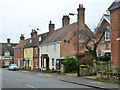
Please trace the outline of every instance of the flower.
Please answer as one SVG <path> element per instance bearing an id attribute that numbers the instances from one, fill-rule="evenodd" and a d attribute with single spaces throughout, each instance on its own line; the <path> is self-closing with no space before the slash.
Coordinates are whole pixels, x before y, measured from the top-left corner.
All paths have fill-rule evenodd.
<path id="1" fill-rule="evenodd" d="M 80 56 L 78 57 L 84 57 L 85 54 L 83 53 L 78 53 L 80 54 L 75 54 L 76 57 Z"/>

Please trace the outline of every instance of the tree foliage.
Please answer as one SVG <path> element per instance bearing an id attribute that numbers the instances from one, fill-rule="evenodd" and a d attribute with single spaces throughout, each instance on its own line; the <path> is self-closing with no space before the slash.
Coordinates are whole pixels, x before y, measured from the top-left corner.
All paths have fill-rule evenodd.
<path id="1" fill-rule="evenodd" d="M 87 30 L 79 30 L 79 33 L 78 33 L 80 36 L 80 40 L 81 38 L 84 42 L 84 44 L 86 48 L 91 54 L 95 60 L 98 60 L 97 51 L 96 53 L 97 48 L 103 37 L 105 33 L 105 31 L 108 29 L 105 27 L 98 27 L 100 28 L 96 28 L 94 33 L 91 32 Z M 97 41 L 96 38 L 98 37 L 99 34 L 99 37 Z M 92 45 L 91 46 L 91 44 L 92 44 Z"/>

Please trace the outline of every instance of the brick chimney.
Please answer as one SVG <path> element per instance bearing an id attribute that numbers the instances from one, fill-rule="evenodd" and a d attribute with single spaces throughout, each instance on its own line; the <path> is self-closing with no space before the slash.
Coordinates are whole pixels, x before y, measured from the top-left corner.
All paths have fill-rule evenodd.
<path id="1" fill-rule="evenodd" d="M 32 28 L 31 37 L 33 37 L 37 36 L 37 32 L 34 28 L 33 30 Z"/>
<path id="2" fill-rule="evenodd" d="M 79 8 L 77 9 L 78 13 L 78 15 L 79 21 L 78 19 L 79 23 L 79 27 L 84 27 L 85 25 L 85 7 L 84 9 L 83 4 L 79 4 Z"/>
<path id="3" fill-rule="evenodd" d="M 52 21 L 50 21 L 49 26 L 49 32 L 55 31 L 54 30 L 55 24 L 52 24 Z"/>
<path id="4" fill-rule="evenodd" d="M 20 42 L 21 42 L 25 39 L 24 34 L 21 34 L 20 38 Z"/>
<path id="5" fill-rule="evenodd" d="M 65 15 L 64 15 L 62 19 L 62 25 L 63 27 L 69 25 L 70 24 L 70 20 L 69 16 Z"/>

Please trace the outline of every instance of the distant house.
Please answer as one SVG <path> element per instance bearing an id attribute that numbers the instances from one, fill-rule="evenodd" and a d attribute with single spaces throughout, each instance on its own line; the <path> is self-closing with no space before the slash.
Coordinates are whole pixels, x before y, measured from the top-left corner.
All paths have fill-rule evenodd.
<path id="1" fill-rule="evenodd" d="M 100 21 L 97 26 L 97 28 L 102 27 L 107 27 L 105 28 L 109 30 L 105 31 L 105 33 L 99 45 L 98 44 L 97 52 L 98 56 L 107 55 L 111 56 L 111 48 L 110 35 L 110 15 L 104 14 L 100 20 Z M 97 42 L 99 40 L 101 35 L 99 34 L 101 33 L 99 33 L 96 39 Z M 94 32 L 99 32 L 97 31 L 96 31 Z"/>
<path id="2" fill-rule="evenodd" d="M 14 63 L 14 47 L 18 44 L 16 43 L 10 43 L 10 38 L 8 38 L 7 41 L 7 43 L 0 43 L 0 66 L 4 67 L 5 65 L 5 67 L 10 65 L 10 64 Z"/>
<path id="3" fill-rule="evenodd" d="M 29 39 L 24 40 L 24 38 L 25 38 L 23 34 L 21 34 L 20 38 L 20 42 L 19 42 L 17 46 L 16 44 L 16 48 L 15 46 L 14 50 L 15 55 L 14 58 L 15 65 L 16 63 L 18 67 L 19 66 L 21 68 L 25 68 L 24 54 L 24 50 L 25 46 L 29 40 Z"/>
<path id="4" fill-rule="evenodd" d="M 116 66 L 120 66 L 120 0 L 115 0 L 112 4 L 108 9 L 110 12 L 110 18 L 111 24 L 110 28 L 111 32 L 111 52 L 112 60 L 113 64 L 111 65 Z"/>
<path id="5" fill-rule="evenodd" d="M 56 64 L 60 62 L 56 62 L 58 61 L 56 60 L 63 59 L 68 56 L 75 56 L 75 55 L 77 51 L 77 45 L 76 41 L 77 43 L 76 35 L 73 39 L 70 38 L 74 36 L 74 34 L 77 30 L 77 23 L 74 23 L 70 24 L 70 20 L 69 16 L 63 16 L 62 21 L 62 27 L 56 30 L 54 30 L 54 23 L 53 25 L 50 21 L 49 28 L 49 33 L 48 35 L 43 42 L 42 41 L 39 45 L 40 54 L 39 52 L 39 68 L 43 69 L 41 70 L 46 70 L 47 68 L 52 69 L 57 69 Z M 79 5 L 78 11 L 79 23 L 79 29 L 86 30 L 90 31 L 90 30 L 85 23 L 85 13 L 84 15 L 85 11 L 85 7 L 84 9 L 83 5 Z M 84 52 L 85 50 L 86 49 L 82 46 L 80 46 L 80 52 Z M 71 39 L 71 41 L 69 43 L 67 42 Z"/>

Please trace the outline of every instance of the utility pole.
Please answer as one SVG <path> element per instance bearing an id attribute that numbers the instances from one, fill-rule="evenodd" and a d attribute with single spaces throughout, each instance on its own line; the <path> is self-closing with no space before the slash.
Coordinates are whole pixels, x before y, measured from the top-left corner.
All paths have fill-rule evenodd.
<path id="1" fill-rule="evenodd" d="M 79 77 L 80 76 L 79 67 L 79 15 L 78 14 L 70 13 L 68 14 L 73 16 L 76 15 L 77 15 L 77 76 Z"/>

